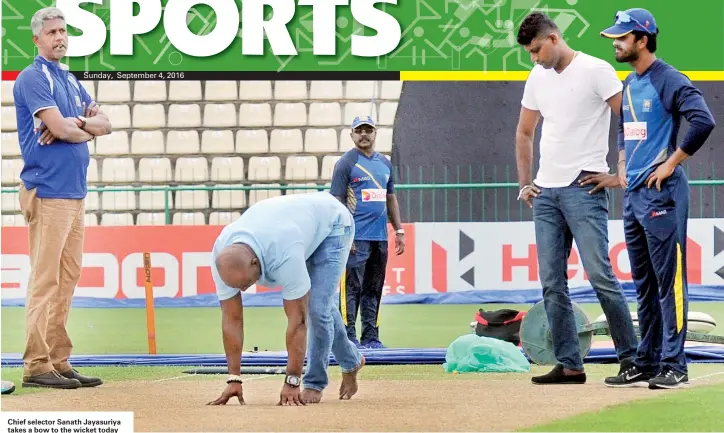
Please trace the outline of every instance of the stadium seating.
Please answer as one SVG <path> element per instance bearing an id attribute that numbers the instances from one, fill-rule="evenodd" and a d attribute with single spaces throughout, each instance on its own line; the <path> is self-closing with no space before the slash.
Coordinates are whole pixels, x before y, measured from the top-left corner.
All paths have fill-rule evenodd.
<path id="1" fill-rule="evenodd" d="M 21 152 L 20 151 L 19 141 L 17 132 L 2 132 L 1 139 L 2 147 L 0 148 L 0 152 L 3 158 L 7 157 L 11 157 L 20 156 Z"/>
<path id="2" fill-rule="evenodd" d="M 211 212 L 209 219 L 209 225 L 226 225 L 239 217 L 241 213 L 237 211 L 233 212 Z"/>
<path id="3" fill-rule="evenodd" d="M 248 207 L 271 196 L 306 193 L 311 190 L 281 190 L 280 186 L 318 186 L 319 190 L 328 189 L 334 166 L 342 154 L 353 147 L 349 129 L 352 119 L 359 115 L 370 115 L 378 121 L 377 151 L 390 157 L 393 146 L 393 127 L 403 83 L 396 81 L 80 81 L 86 89 L 102 106 L 113 122 L 114 131 L 111 135 L 98 137 L 89 144 L 91 159 L 88 170 L 89 187 L 103 187 L 101 192 L 89 192 L 86 202 L 86 224 L 107 226 L 128 225 L 167 225 L 164 205 L 170 206 L 170 225 L 228 224 Z M 11 81 L 2 81 L 2 188 L 16 187 L 22 167 Z M 130 192 L 115 190 L 123 187 L 236 186 L 246 184 L 268 189 L 215 191 L 206 189 L 165 192 L 161 190 Z M 25 225 L 20 213 L 17 194 L 2 194 L 2 226 Z"/>
<path id="4" fill-rule="evenodd" d="M 20 180 L 19 176 L 24 164 L 22 159 L 18 158 L 12 159 L 2 159 L 2 168 L 1 166 L 2 174 L 1 172 L 3 186 L 6 185 L 17 185 Z"/>
<path id="5" fill-rule="evenodd" d="M 162 212 L 148 213 L 150 212 L 140 212 L 137 217 L 136 225 L 141 226 L 147 226 L 166 225 L 165 220 L 165 214 Z"/>
<path id="6" fill-rule="evenodd" d="M 14 100 L 13 89 L 14 81 L 2 81 L 1 88 L 0 87 L 1 95 L 1 101 L 2 105 L 14 105 Z"/>
<path id="7" fill-rule="evenodd" d="M 10 227 L 25 226 L 26 224 L 24 219 L 21 214 L 7 214 L 3 213 L 2 218 L 2 226 L 12 226 Z"/>
<path id="8" fill-rule="evenodd" d="M 103 213 L 101 219 L 101 226 L 121 226 L 134 225 L 133 221 L 133 217 L 131 213 Z"/>

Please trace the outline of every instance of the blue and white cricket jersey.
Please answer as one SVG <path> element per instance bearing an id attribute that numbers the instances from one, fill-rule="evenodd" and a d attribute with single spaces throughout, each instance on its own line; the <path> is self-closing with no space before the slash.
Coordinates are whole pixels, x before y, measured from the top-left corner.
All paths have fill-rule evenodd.
<path id="1" fill-rule="evenodd" d="M 310 290 L 311 283 L 307 268 L 306 261 L 327 237 L 344 234 L 345 230 L 354 230 L 354 222 L 348 210 L 335 198 L 325 191 L 316 193 L 288 195 L 270 198 L 254 204 L 237 219 L 222 230 L 213 247 L 212 254 L 211 269 L 219 300 L 228 299 L 239 293 L 239 289 L 228 287 L 220 277 L 215 265 L 216 257 L 223 248 L 235 243 L 243 243 L 249 245 L 259 259 L 261 266 L 261 277 L 258 283 L 266 287 L 281 287 L 283 299 L 291 300 L 301 298 Z"/>
<path id="2" fill-rule="evenodd" d="M 336 165 L 330 189 L 331 195 L 339 197 L 346 197 L 347 208 L 354 215 L 355 227 L 355 240 L 378 241 L 388 241 L 387 223 L 388 219 L 387 208 L 387 194 L 394 194 L 394 180 L 392 174 L 392 166 L 390 160 L 385 156 L 375 152 L 369 157 L 354 147 L 344 154 Z"/>
<path id="3" fill-rule="evenodd" d="M 84 114 L 83 107 L 91 104 L 92 99 L 82 85 L 68 70 L 67 66 L 47 60 L 41 56 L 37 56 L 32 64 L 23 70 L 16 80 L 13 90 L 17 121 L 18 137 L 24 165 L 20 175 L 26 189 L 30 190 L 37 187 L 37 198 L 84 199 L 87 193 L 87 170 L 90 158 L 87 143 L 70 143 L 57 139 L 51 144 L 42 146 L 37 142 L 41 134 L 33 131 L 42 123 L 37 114 L 44 109 L 57 108 L 63 117 L 76 117 Z"/>
<path id="4" fill-rule="evenodd" d="M 694 87 L 687 77 L 659 58 L 641 76 L 632 71 L 624 81 L 622 108 L 619 124 L 618 150 L 625 149 L 628 190 L 633 190 L 642 185 L 650 173 L 661 163 L 667 160 L 677 149 L 677 136 L 683 115 L 691 125 L 681 147 L 688 155 L 693 155 L 705 142 L 714 126 L 714 120 L 699 90 Z"/>

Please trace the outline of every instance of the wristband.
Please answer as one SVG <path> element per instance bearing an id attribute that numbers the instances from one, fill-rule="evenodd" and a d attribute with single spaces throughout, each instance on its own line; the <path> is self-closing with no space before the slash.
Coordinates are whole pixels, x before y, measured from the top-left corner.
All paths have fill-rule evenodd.
<path id="1" fill-rule="evenodd" d="M 240 384 L 243 383 L 243 382 L 240 375 L 229 375 L 227 379 L 226 383 L 229 384 L 233 382 L 240 383 Z"/>

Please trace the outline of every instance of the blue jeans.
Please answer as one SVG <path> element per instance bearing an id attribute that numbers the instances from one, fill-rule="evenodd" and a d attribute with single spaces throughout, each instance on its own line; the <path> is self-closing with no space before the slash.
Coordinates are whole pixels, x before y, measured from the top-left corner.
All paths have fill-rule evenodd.
<path id="1" fill-rule="evenodd" d="M 342 228 L 325 239 L 307 261 L 307 267 L 311 282 L 311 286 L 308 312 L 307 351 L 308 360 L 306 373 L 303 379 L 304 387 L 320 391 L 325 389 L 329 382 L 327 372 L 330 350 L 343 372 L 354 371 L 361 363 L 361 354 L 354 344 L 347 338 L 346 331 L 339 309 L 337 289 L 344 271 L 354 236 L 354 227 Z"/>
<path id="2" fill-rule="evenodd" d="M 619 360 L 635 357 L 638 341 L 623 290 L 613 272 L 608 253 L 608 193 L 604 190 L 591 194 L 592 185 L 582 186 L 578 183 L 579 179 L 588 173 L 584 172 L 569 186 L 557 188 L 540 188 L 541 194 L 533 200 L 533 210 L 540 278 L 542 286 L 544 303 L 551 332 L 555 357 L 564 367 L 575 370 L 581 370 L 583 366 L 575 320 L 568 291 L 567 272 L 569 255 L 575 240 L 586 272 L 606 317 Z"/>

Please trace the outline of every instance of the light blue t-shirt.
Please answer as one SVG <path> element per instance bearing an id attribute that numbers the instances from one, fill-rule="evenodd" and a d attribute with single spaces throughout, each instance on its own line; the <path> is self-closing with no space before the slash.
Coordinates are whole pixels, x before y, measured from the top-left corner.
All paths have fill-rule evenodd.
<path id="1" fill-rule="evenodd" d="M 270 288 L 281 287 L 283 299 L 290 300 L 299 299 L 309 291 L 311 284 L 306 264 L 307 260 L 327 236 L 343 235 L 346 227 L 354 227 L 354 220 L 347 208 L 328 192 L 288 195 L 266 199 L 253 205 L 236 220 L 223 229 L 213 246 L 211 268 L 219 300 L 229 299 L 239 293 L 239 289 L 229 287 L 221 280 L 215 265 L 217 255 L 225 247 L 234 243 L 244 243 L 250 246 L 259 259 L 261 266 L 261 277 L 257 283 Z"/>

